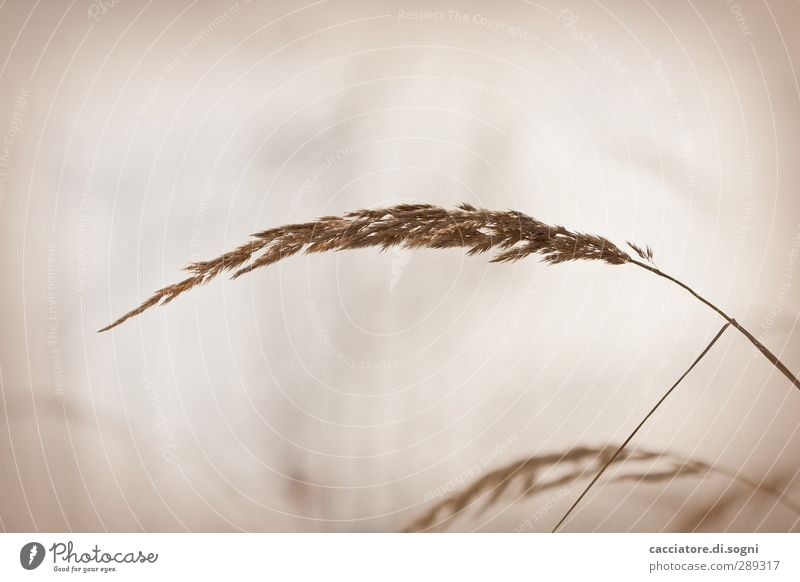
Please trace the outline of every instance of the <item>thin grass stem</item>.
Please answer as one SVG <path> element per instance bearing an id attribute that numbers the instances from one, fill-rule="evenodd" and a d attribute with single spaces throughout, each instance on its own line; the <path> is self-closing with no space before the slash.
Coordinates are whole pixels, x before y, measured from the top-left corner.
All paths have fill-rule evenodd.
<path id="1" fill-rule="evenodd" d="M 730 324 L 731 323 L 725 323 L 700 354 L 678 379 L 664 394 L 644 417 L 617 449 L 611 457 L 601 468 L 592 480 L 570 507 L 555 526 L 552 531 L 554 534 L 561 527 L 603 474 L 630 442 L 644 425 L 683 380 L 697 365 L 719 339 Z"/>

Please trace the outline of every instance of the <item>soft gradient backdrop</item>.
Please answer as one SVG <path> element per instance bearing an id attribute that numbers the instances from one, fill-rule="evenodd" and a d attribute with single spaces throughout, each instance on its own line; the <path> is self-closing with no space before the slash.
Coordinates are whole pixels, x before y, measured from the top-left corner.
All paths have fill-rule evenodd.
<path id="1" fill-rule="evenodd" d="M 800 3 L 791 0 L 690 2 L 587 1 L 415 2 L 38 1 L 4 0 L 0 13 L 0 530 L 394 531 L 402 528 L 453 489 L 524 456 L 621 441 L 709 341 L 723 321 L 681 290 L 636 268 L 587 263 L 546 266 L 533 259 L 501 266 L 457 251 L 364 251 L 296 257 L 233 282 L 218 280 L 103 335 L 94 332 L 160 287 L 178 280 L 188 261 L 217 256 L 263 228 L 364 207 L 421 201 L 517 209 L 546 221 L 652 246 L 659 266 L 696 287 L 758 335 L 793 371 L 800 371 L 800 162 Z M 710 462 L 800 501 L 800 393 L 741 336 L 730 329 L 631 445 Z M 799 516 L 770 495 L 719 477 L 598 484 L 566 527 L 572 531 L 677 530 L 786 531 L 800 527 Z M 582 480 L 556 492 L 472 507 L 446 526 L 451 530 L 549 530 L 586 483 Z"/>

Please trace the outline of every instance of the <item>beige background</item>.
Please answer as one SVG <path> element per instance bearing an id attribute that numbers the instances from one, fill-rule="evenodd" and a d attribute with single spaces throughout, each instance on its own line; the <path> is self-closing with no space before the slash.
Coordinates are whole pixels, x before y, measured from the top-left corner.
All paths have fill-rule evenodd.
<path id="1" fill-rule="evenodd" d="M 262 228 L 357 208 L 413 201 L 519 209 L 548 222 L 653 246 L 659 266 L 692 284 L 742 321 L 795 371 L 800 370 L 797 263 L 800 252 L 800 93 L 796 68 L 800 50 L 800 5 L 796 2 L 468 2 L 154 2 L 60 3 L 7 0 L 0 5 L 0 166 L 0 389 L 0 528 L 7 530 L 209 530 L 392 531 L 425 512 L 434 491 L 453 488 L 523 456 L 620 441 L 722 325 L 719 318 L 676 288 L 635 268 L 592 264 L 540 265 L 535 259 L 504 266 L 454 251 L 361 251 L 292 259 L 234 282 L 217 281 L 104 335 L 93 332 L 158 288 L 177 280 L 189 260 L 217 256 Z M 633 444 L 714 463 L 775 488 L 800 504 L 800 394 L 740 336 L 729 330 Z M 718 476 L 599 486 L 568 525 L 568 530 L 797 530 L 800 519 L 774 498 Z M 533 529 L 549 530 L 585 482 L 558 492 L 469 509 L 449 529 L 511 531 L 539 512 Z M 419 10 L 443 10 L 424 22 L 412 17 Z"/>

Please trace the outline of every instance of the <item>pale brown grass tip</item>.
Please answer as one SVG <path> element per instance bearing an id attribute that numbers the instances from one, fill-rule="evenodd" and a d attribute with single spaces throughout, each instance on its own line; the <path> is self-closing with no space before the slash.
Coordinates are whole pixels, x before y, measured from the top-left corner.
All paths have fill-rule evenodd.
<path id="1" fill-rule="evenodd" d="M 492 262 L 511 262 L 537 253 L 547 264 L 578 260 L 598 260 L 617 265 L 632 261 L 630 256 L 604 237 L 571 231 L 561 226 L 549 225 L 518 211 L 491 211 L 463 203 L 453 210 L 429 204 L 403 204 L 384 208 L 359 210 L 339 216 L 323 216 L 314 221 L 272 228 L 253 235 L 253 240 L 212 260 L 192 263 L 185 269 L 192 275 L 178 283 L 160 289 L 142 304 L 99 331 L 107 331 L 154 306 L 168 303 L 183 293 L 210 280 L 223 272 L 232 272 L 232 279 L 301 252 L 312 253 L 374 247 L 384 250 L 391 247 L 418 248 L 464 248 L 469 256 L 495 250 Z"/>

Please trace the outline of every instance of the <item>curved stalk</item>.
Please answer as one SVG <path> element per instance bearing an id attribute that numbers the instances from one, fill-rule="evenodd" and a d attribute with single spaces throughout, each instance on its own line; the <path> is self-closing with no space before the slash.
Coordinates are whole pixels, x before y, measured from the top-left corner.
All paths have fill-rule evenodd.
<path id="1" fill-rule="evenodd" d="M 759 341 L 756 337 L 729 315 L 708 300 L 703 297 L 687 285 L 675 278 L 650 265 L 631 259 L 629 262 L 649 271 L 681 287 L 716 312 L 741 333 L 779 370 L 789 379 L 796 388 L 800 389 L 800 381 L 787 367 L 783 362 Z"/>
<path id="2" fill-rule="evenodd" d="M 636 260 L 605 237 L 572 231 L 557 225 L 550 225 L 517 211 L 493 211 L 462 204 L 451 210 L 429 204 L 402 204 L 391 207 L 358 210 L 339 216 L 325 216 L 311 222 L 286 225 L 254 234 L 252 240 L 212 260 L 192 263 L 187 268 L 190 276 L 179 282 L 156 291 L 148 300 L 99 331 L 107 331 L 157 305 L 167 304 L 180 295 L 226 272 L 235 278 L 301 252 L 312 253 L 364 248 L 374 246 L 386 249 L 392 247 L 415 248 L 465 248 L 469 255 L 495 251 L 492 262 L 513 262 L 531 255 L 539 255 L 544 262 L 552 264 L 581 260 L 597 260 L 614 265 L 632 263 L 680 286 L 720 315 L 741 333 L 800 390 L 800 381 L 778 358 L 733 318 L 685 284 L 651 265 Z M 643 260 L 652 259 L 652 250 L 627 243 Z"/>

